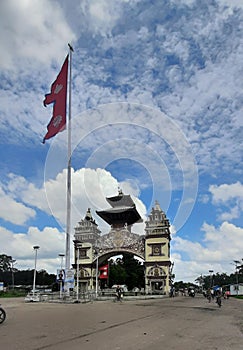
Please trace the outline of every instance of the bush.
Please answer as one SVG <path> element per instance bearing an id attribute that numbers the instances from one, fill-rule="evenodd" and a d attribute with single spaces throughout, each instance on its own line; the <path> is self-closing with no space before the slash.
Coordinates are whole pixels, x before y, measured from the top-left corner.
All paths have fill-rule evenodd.
<path id="1" fill-rule="evenodd" d="M 5 298 L 18 297 L 22 297 L 26 296 L 26 291 L 22 290 L 14 291 L 16 290 L 13 290 L 9 291 L 5 291 L 7 292 L 1 291 L 0 294 L 0 298 Z"/>

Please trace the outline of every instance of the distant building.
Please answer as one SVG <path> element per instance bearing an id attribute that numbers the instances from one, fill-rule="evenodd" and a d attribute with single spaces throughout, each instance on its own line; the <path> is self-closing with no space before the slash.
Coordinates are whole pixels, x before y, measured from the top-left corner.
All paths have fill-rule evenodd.
<path id="1" fill-rule="evenodd" d="M 230 295 L 234 296 L 239 295 L 243 295 L 243 284 L 241 283 L 237 284 L 234 284 L 230 285 Z"/>

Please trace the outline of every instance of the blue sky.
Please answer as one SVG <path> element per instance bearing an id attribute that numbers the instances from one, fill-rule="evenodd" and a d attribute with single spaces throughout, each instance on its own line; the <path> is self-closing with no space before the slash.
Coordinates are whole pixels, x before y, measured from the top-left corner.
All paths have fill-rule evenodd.
<path id="1" fill-rule="evenodd" d="M 72 68 L 72 227 L 76 226 L 89 206 L 104 235 L 110 228 L 96 216 L 95 211 L 107 208 L 105 197 L 115 195 L 119 186 L 133 198 L 144 221 L 157 199 L 172 224 L 171 255 L 175 265 L 176 280 L 191 281 L 210 270 L 230 273 L 234 271 L 233 260 L 243 259 L 243 188 L 242 179 L 243 33 L 243 5 L 241 0 L 202 1 L 184 0 L 147 1 L 143 0 L 74 0 L 71 7 L 68 1 L 1 1 L 0 8 L 1 47 L 0 78 L 0 252 L 13 256 L 17 268 L 33 268 L 33 246 L 39 244 L 38 267 L 54 273 L 61 263 L 58 254 L 65 251 L 67 135 L 65 131 L 42 145 L 42 140 L 52 113 L 52 107 L 43 108 L 43 99 L 59 72 L 68 50 L 68 41 L 74 48 Z M 135 224 L 132 231 L 144 234 L 144 224 Z"/>

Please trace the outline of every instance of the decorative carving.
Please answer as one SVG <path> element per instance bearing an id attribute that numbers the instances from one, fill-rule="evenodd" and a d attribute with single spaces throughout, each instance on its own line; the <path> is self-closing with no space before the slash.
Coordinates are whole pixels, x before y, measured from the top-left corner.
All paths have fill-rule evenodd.
<path id="1" fill-rule="evenodd" d="M 102 247 L 102 252 L 103 254 L 110 251 L 119 250 L 126 250 L 140 256 L 144 258 L 144 249 L 145 251 L 144 244 L 144 236 L 133 233 L 132 233 L 125 227 L 123 228 L 112 228 L 109 233 L 104 235 L 100 237 L 96 244 L 98 247 Z"/>
<path id="2" fill-rule="evenodd" d="M 155 265 L 151 267 L 148 271 L 148 277 L 157 277 L 166 276 L 166 273 L 163 268 L 157 265 Z"/>
<path id="3" fill-rule="evenodd" d="M 84 268 L 81 268 L 80 273 L 79 274 L 80 278 L 85 278 L 90 276 L 89 272 Z"/>

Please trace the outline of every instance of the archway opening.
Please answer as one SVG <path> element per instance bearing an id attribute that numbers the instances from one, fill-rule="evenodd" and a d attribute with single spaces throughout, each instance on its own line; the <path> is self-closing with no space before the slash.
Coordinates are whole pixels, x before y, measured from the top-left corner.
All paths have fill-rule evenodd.
<path id="1" fill-rule="evenodd" d="M 138 255 L 134 254 L 134 252 L 130 252 L 122 250 L 114 252 L 109 252 L 99 255 L 93 262 L 93 271 L 95 272 L 95 276 L 98 283 L 99 290 L 111 289 L 116 287 L 118 285 L 122 285 L 126 291 L 139 291 L 144 292 L 145 284 L 145 272 L 144 259 Z M 98 265 L 98 279 L 96 273 L 97 267 Z"/>

